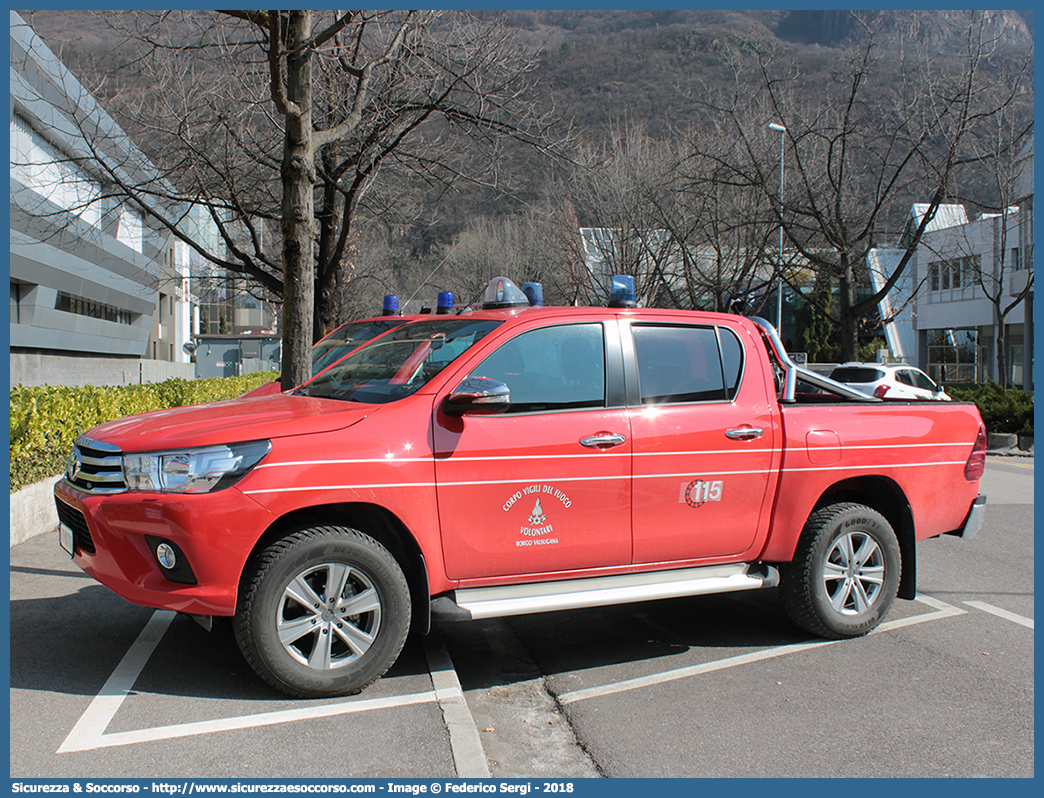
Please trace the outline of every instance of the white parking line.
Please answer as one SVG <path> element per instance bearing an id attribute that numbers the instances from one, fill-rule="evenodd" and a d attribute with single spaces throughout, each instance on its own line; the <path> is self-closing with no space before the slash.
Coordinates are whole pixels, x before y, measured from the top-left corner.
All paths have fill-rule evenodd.
<path id="1" fill-rule="evenodd" d="M 452 661 L 438 632 L 434 632 L 425 639 L 425 652 L 437 700 L 441 708 L 449 736 L 457 776 L 463 778 L 489 778 L 491 774 L 478 730 L 465 698 Z"/>
<path id="2" fill-rule="evenodd" d="M 729 668 L 753 662 L 762 661 L 798 652 L 838 644 L 843 640 L 817 640 L 777 647 L 687 667 L 599 686 L 563 693 L 557 698 L 562 705 L 596 697 L 613 694 Z M 931 607 L 936 611 L 882 623 L 872 634 L 896 629 L 929 621 L 966 614 L 966 611 L 927 596 L 918 595 L 916 600 Z"/>
<path id="3" fill-rule="evenodd" d="M 481 741 L 451 660 L 442 643 L 431 641 L 424 647 L 435 690 L 377 699 L 350 700 L 338 703 L 265 713 L 107 734 L 105 730 L 130 692 L 134 683 L 169 626 L 176 613 L 157 610 L 60 747 L 56 753 L 83 751 L 291 722 L 437 701 L 441 706 L 450 737 L 458 777 L 486 777 L 490 775 Z M 837 640 L 818 640 L 778 647 L 639 678 L 562 694 L 558 701 L 566 704 L 598 696 L 612 694 L 844 642 Z M 966 611 L 927 596 L 918 596 L 916 600 L 931 607 L 936 611 L 884 623 L 871 634 L 962 614 Z M 964 603 L 1032 627 L 1033 621 L 980 602 Z"/>
<path id="4" fill-rule="evenodd" d="M 240 729 L 250 729 L 258 727 L 410 705 L 435 701 L 435 692 L 428 692 L 366 700 L 352 700 L 341 703 L 256 714 L 216 720 L 172 725 L 132 731 L 99 735 L 91 741 L 84 740 L 80 747 L 68 747 L 68 739 L 58 753 L 76 750 L 80 751 L 134 744 L 166 739 L 173 739 Z"/>
<path id="5" fill-rule="evenodd" d="M 87 750 L 96 747 L 95 742 L 103 736 L 105 730 L 125 699 L 141 671 L 175 616 L 174 612 L 157 610 L 122 659 L 60 747 L 57 752 Z"/>
<path id="6" fill-rule="evenodd" d="M 436 692 L 432 691 L 375 699 L 354 699 L 337 703 L 214 720 L 164 726 L 118 733 L 106 734 L 105 730 L 129 693 L 135 681 L 173 619 L 175 612 L 157 610 L 90 705 L 59 748 L 57 753 L 82 751 L 270 725 L 432 702 L 436 700 Z"/>
<path id="7" fill-rule="evenodd" d="M 1034 620 L 994 606 L 984 602 L 974 600 L 962 602 L 963 603 L 999 617 L 1027 627 L 1034 630 Z"/>

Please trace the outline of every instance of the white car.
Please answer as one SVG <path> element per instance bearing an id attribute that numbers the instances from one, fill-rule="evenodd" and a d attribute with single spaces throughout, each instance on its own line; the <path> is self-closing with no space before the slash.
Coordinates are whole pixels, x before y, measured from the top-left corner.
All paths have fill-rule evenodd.
<path id="1" fill-rule="evenodd" d="M 836 366 L 829 376 L 835 381 L 878 398 L 892 400 L 913 400 L 920 399 L 950 401 L 951 397 L 921 370 L 904 364 L 888 364 L 851 362 Z"/>

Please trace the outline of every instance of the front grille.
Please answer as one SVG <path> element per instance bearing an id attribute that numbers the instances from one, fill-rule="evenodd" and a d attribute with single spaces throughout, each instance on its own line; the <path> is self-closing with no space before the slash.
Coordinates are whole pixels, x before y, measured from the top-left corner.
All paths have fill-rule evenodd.
<path id="1" fill-rule="evenodd" d="M 94 555 L 96 549 L 84 515 L 81 511 L 64 503 L 56 498 L 56 504 L 59 520 L 73 531 L 74 549 Z"/>
<path id="2" fill-rule="evenodd" d="M 117 447 L 80 436 L 76 440 L 65 478 L 73 486 L 82 491 L 92 493 L 115 493 L 125 491 L 126 485 L 123 469 L 121 452 Z"/>

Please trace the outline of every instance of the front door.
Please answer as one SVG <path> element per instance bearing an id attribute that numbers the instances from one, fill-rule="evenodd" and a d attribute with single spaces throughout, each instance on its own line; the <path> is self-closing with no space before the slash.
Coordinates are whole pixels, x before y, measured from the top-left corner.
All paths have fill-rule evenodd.
<path id="1" fill-rule="evenodd" d="M 433 427 L 439 514 L 447 576 L 463 580 L 520 574 L 575 572 L 601 566 L 624 565 L 631 560 L 630 493 L 630 432 L 627 409 L 606 407 L 607 368 L 604 326 L 600 323 L 575 323 L 532 329 L 516 334 L 469 371 L 468 376 L 489 378 L 505 383 L 511 391 L 511 410 L 501 415 L 467 415 L 461 418 L 447 417 L 436 407 Z"/>

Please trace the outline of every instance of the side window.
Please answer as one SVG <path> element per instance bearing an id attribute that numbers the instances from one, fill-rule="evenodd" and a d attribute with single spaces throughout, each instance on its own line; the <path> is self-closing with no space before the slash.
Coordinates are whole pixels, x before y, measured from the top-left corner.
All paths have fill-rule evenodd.
<path id="1" fill-rule="evenodd" d="M 636 325 L 632 327 L 638 366 L 641 400 L 642 404 L 652 404 L 705 401 L 723 401 L 734 396 L 742 374 L 742 351 L 739 342 L 731 332 L 722 329 L 722 343 L 720 351 L 717 330 L 712 327 Z"/>
<path id="2" fill-rule="evenodd" d="M 735 333 L 724 327 L 718 329 L 719 338 L 721 349 L 723 372 L 728 400 L 734 399 L 738 392 L 743 370 L 743 352 L 741 344 Z"/>
<path id="3" fill-rule="evenodd" d="M 939 387 L 926 375 L 919 371 L 911 371 L 910 373 L 915 387 L 935 392 Z"/>
<path id="4" fill-rule="evenodd" d="M 602 325 L 595 323 L 549 327 L 522 333 L 499 347 L 471 372 L 470 377 L 484 377 L 504 382 L 512 393 L 509 413 L 548 411 L 605 407 L 605 361 Z"/>
<path id="5" fill-rule="evenodd" d="M 913 380 L 911 376 L 911 373 L 905 370 L 900 370 L 896 372 L 896 378 L 897 382 L 910 386 L 913 386 Z"/>

